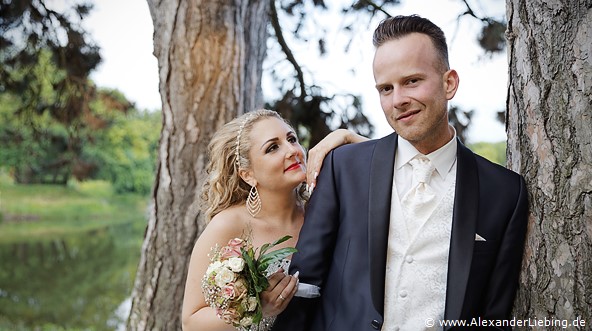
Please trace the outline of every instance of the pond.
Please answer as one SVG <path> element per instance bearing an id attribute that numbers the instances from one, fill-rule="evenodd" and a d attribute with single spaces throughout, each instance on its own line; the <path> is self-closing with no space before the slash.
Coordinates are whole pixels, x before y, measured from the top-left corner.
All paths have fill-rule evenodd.
<path id="1" fill-rule="evenodd" d="M 130 297 L 141 250 L 145 221 L 136 221 L 124 224 L 57 238 L 45 238 L 41 240 L 30 240 L 14 243 L 0 243 L 0 330 L 123 330 L 131 304 Z"/>

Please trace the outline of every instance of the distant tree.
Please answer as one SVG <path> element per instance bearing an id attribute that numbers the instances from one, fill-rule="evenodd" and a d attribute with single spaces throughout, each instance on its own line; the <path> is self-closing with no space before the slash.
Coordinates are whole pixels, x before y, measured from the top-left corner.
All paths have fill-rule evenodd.
<path id="1" fill-rule="evenodd" d="M 466 142 L 467 138 L 468 127 L 469 127 L 474 112 L 473 110 L 469 111 L 465 111 L 455 105 L 454 105 L 449 108 L 449 121 L 454 127 L 456 131 L 458 137 L 462 142 Z"/>
<path id="2" fill-rule="evenodd" d="M 30 132 L 31 138 L 40 140 L 36 150 L 49 142 L 53 154 L 57 153 L 56 157 L 47 159 L 39 168 L 19 169 L 17 180 L 24 182 L 43 182 L 47 180 L 46 173 L 54 173 L 52 181 L 65 183 L 72 173 L 87 166 L 79 157 L 84 140 L 85 118 L 90 116 L 89 101 L 95 96 L 95 88 L 88 78 L 89 73 L 98 65 L 101 60 L 98 47 L 90 41 L 86 33 L 80 26 L 80 20 L 86 16 L 92 7 L 87 4 L 75 4 L 71 7 L 59 12 L 47 6 L 44 0 L 5 1 L 0 1 L 0 94 L 8 93 L 15 99 L 13 112 L 13 116 L 19 117 Z M 61 126 L 49 133 L 44 127 L 36 127 L 39 121 L 34 119 L 45 116 L 50 118 Z M 17 142 L 22 138 L 17 135 L 10 136 L 5 133 L 3 138 Z"/>
<path id="3" fill-rule="evenodd" d="M 481 142 L 473 143 L 468 145 L 475 153 L 480 155 L 493 162 L 506 167 L 506 141 L 493 143 L 487 142 Z"/>
<path id="4" fill-rule="evenodd" d="M 110 181 L 116 193 L 132 193 L 149 194 L 153 184 L 160 133 L 162 114 L 157 112 L 140 111 L 130 107 L 126 112 L 113 112 L 113 104 L 108 104 L 103 100 L 97 100 L 90 105 L 95 112 L 99 112 L 110 118 L 108 124 L 104 129 L 95 131 L 92 144 L 85 145 L 83 158 L 91 162 L 98 168 L 93 178 L 104 179 Z M 120 94 L 118 95 L 122 100 L 116 101 L 117 104 L 126 99 Z"/>
<path id="5" fill-rule="evenodd" d="M 523 267 L 515 309 L 516 319 L 534 319 L 552 321 L 553 325 L 539 328 L 547 330 L 590 330 L 592 319 L 592 228 L 592 91 L 592 0 L 563 0 L 552 2 L 507 0 L 508 27 L 509 75 L 506 121 L 508 140 L 508 166 L 525 177 L 530 195 L 530 213 Z M 557 325 L 557 321 L 570 325 Z M 529 326 L 516 329 L 528 330 Z"/>

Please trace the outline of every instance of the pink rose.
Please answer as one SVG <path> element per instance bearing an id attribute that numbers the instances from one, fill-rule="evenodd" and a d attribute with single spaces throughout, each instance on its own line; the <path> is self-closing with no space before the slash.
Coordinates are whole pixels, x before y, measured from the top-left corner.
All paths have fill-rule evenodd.
<path id="1" fill-rule="evenodd" d="M 229 241 L 227 246 L 222 247 L 221 251 L 220 249 L 220 254 L 222 259 L 228 259 L 232 257 L 238 257 L 242 256 L 241 250 L 245 245 L 245 241 L 242 239 L 238 238 L 234 238 Z"/>
<path id="2" fill-rule="evenodd" d="M 237 323 L 240 316 L 239 315 L 236 309 L 232 308 L 229 308 L 225 310 L 217 310 L 218 317 L 224 321 L 226 323 L 231 325 Z"/>
<path id="3" fill-rule="evenodd" d="M 247 287 L 243 279 L 241 277 L 234 282 L 234 295 L 239 299 L 240 299 L 247 294 Z"/>
<path id="4" fill-rule="evenodd" d="M 221 259 L 225 260 L 229 259 L 233 257 L 239 257 L 242 255 L 239 247 L 227 246 L 225 246 L 221 248 L 220 253 Z"/>
<path id="5" fill-rule="evenodd" d="M 234 298 L 235 294 L 235 286 L 231 283 L 229 283 L 221 289 L 223 297 L 230 299 Z"/>
<path id="6" fill-rule="evenodd" d="M 228 242 L 228 246 L 234 247 L 238 247 L 239 248 L 244 246 L 244 240 L 239 238 L 235 238 L 233 239 L 232 239 Z"/>

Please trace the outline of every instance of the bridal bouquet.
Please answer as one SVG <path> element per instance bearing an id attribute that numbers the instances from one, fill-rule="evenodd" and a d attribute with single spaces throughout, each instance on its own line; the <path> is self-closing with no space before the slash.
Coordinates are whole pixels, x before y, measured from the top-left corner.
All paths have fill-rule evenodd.
<path id="1" fill-rule="evenodd" d="M 226 246 L 220 247 L 213 247 L 210 257 L 211 262 L 202 280 L 202 288 L 206 303 L 216 310 L 217 315 L 226 323 L 238 327 L 247 327 L 251 325 L 256 325 L 262 320 L 262 307 L 259 294 L 267 288 L 268 284 L 266 273 L 268 266 L 283 259 L 296 251 L 294 247 L 289 247 L 271 251 L 269 249 L 291 238 L 291 236 L 285 236 L 272 243 L 265 244 L 258 249 L 254 248 L 249 239 L 235 238 L 230 240 Z"/>

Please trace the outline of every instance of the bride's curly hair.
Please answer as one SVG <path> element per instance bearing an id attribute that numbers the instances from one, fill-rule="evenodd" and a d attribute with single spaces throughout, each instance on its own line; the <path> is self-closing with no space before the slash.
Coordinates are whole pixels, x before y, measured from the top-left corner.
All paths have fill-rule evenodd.
<path id="1" fill-rule="evenodd" d="M 245 202 L 251 188 L 239 175 L 239 169 L 249 169 L 251 164 L 249 157 L 249 152 L 252 142 L 248 139 L 255 123 L 262 119 L 272 117 L 277 118 L 292 126 L 275 111 L 260 109 L 242 115 L 228 122 L 214 134 L 208 146 L 208 154 L 209 162 L 206 168 L 206 180 L 201 193 L 201 209 L 205 214 L 206 222 L 210 221 L 216 214 L 232 206 Z M 298 187 L 298 199 L 302 202 L 306 200 L 304 183 Z"/>

